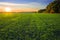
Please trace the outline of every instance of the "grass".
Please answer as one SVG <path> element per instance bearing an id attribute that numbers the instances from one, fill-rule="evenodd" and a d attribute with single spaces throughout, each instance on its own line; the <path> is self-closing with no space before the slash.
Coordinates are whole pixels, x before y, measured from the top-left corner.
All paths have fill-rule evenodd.
<path id="1" fill-rule="evenodd" d="M 7 15 L 3 14 L 0 14 L 0 40 L 60 40 L 60 14 L 45 14 L 31 13 L 18 13 L 16 14 Z"/>

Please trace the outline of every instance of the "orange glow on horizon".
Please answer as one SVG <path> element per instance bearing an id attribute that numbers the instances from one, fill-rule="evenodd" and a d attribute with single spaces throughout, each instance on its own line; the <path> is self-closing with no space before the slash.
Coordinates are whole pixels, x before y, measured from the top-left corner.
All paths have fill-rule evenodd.
<path id="1" fill-rule="evenodd" d="M 2 7 L 4 8 L 0 8 L 0 12 L 33 12 L 38 11 L 38 9 L 34 9 L 30 8 L 20 9 L 14 8 L 14 9 L 11 7 Z"/>

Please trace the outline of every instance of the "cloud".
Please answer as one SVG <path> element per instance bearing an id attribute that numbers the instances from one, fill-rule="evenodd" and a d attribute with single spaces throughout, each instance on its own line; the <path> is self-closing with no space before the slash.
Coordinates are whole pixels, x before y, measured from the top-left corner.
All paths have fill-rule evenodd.
<path id="1" fill-rule="evenodd" d="M 7 6 L 19 9 L 24 9 L 28 8 L 37 9 L 43 9 L 47 6 L 45 5 L 40 3 L 34 2 L 23 4 L 19 4 L 6 2 L 0 2 L 0 7 L 6 7 Z"/>

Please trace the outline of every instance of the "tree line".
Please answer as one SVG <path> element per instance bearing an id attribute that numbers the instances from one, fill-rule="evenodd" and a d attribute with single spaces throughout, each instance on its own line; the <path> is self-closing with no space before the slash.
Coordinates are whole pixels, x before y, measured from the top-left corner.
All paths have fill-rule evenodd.
<path id="1" fill-rule="evenodd" d="M 60 13 L 60 0 L 55 0 L 52 2 L 48 4 L 50 5 L 47 5 L 46 9 L 42 9 L 37 11 L 40 13 Z"/>

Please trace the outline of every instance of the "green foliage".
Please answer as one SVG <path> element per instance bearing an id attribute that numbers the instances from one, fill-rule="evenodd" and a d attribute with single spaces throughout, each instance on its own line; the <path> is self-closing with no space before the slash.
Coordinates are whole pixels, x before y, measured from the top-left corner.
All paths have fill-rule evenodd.
<path id="1" fill-rule="evenodd" d="M 0 14 L 0 40 L 60 40 L 60 14 L 37 14 L 33 13 L 29 14 L 31 13 L 28 14 L 27 12 L 26 14 L 22 13 L 18 14 L 20 13 L 16 14 L 15 14 L 11 16 L 6 17 L 2 14 Z"/>
<path id="2" fill-rule="evenodd" d="M 52 2 L 47 6 L 46 11 L 48 13 L 60 13 L 60 0 L 56 0 Z"/>

